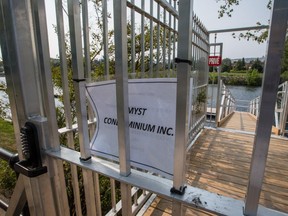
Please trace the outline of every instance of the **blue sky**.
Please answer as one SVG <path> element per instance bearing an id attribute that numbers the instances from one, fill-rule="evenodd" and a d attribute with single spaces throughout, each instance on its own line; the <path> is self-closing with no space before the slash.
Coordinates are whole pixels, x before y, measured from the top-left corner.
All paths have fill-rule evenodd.
<path id="1" fill-rule="evenodd" d="M 218 11 L 221 4 L 215 0 L 194 0 L 194 10 L 197 15 L 201 20 L 208 30 L 212 30 L 219 29 L 244 27 L 255 26 L 257 22 L 267 25 L 270 18 L 271 11 L 266 8 L 267 0 L 240 0 L 240 5 L 235 7 L 232 17 L 225 17 L 218 20 Z M 229 58 L 256 57 L 260 57 L 265 56 L 266 50 L 266 43 L 260 44 L 260 45 L 256 42 L 252 41 L 240 40 L 232 38 L 232 33 L 227 33 L 223 34 L 217 34 L 217 42 L 223 42 L 223 58 Z M 51 11 L 55 11 L 54 6 L 55 5 L 54 1 L 46 0 L 46 6 L 48 17 L 47 21 L 50 34 L 49 36 L 51 41 L 56 41 L 56 35 L 51 25 L 56 23 L 56 20 Z M 50 46 L 50 50 L 51 56 L 55 57 L 58 48 L 55 46 Z M 209 36 L 212 43 L 214 41 L 214 34 Z"/>

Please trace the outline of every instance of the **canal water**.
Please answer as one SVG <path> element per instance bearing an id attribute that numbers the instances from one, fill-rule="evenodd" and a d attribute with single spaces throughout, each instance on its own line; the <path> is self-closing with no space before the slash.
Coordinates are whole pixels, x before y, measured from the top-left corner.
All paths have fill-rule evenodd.
<path id="1" fill-rule="evenodd" d="M 236 86 L 227 86 L 236 100 L 237 101 L 236 106 L 238 106 L 236 110 L 241 111 L 245 111 L 247 110 L 246 106 L 248 106 L 249 101 L 261 95 L 261 87 L 256 87 Z M 218 85 L 209 85 L 208 88 L 208 107 L 211 107 L 211 98 L 213 97 L 212 103 L 212 107 L 216 107 L 217 86 Z M 4 92 L 0 90 L 0 98 L 1 102 L 7 103 L 8 102 L 8 98 L 5 92 Z M 1 82 L 5 83 L 5 79 L 4 77 L 0 77 L 0 84 Z M 57 100 L 56 103 L 57 105 Z"/>
<path id="2" fill-rule="evenodd" d="M 236 101 L 236 110 L 239 111 L 247 111 L 248 106 L 250 101 L 257 97 L 261 95 L 261 91 L 262 89 L 261 87 L 257 87 L 237 86 L 225 86 L 228 88 L 235 99 Z M 209 85 L 208 88 L 208 107 L 211 107 L 211 98 L 213 98 L 212 103 L 212 107 L 215 108 L 216 106 L 217 89 L 217 85 Z"/>

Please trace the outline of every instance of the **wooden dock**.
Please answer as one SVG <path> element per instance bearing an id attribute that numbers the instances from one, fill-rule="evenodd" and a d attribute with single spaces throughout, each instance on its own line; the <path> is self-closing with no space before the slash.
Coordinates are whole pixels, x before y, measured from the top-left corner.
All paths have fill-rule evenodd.
<path id="1" fill-rule="evenodd" d="M 235 112 L 223 123 L 224 124 L 220 127 L 223 128 L 234 130 L 250 132 L 255 132 L 256 124 L 256 120 L 253 116 L 246 112 Z"/>
<path id="2" fill-rule="evenodd" d="M 256 120 L 247 113 L 236 113 L 222 126 L 228 129 L 205 129 L 188 153 L 187 158 L 187 184 L 212 192 L 237 199 L 244 200 L 248 182 L 250 165 L 252 151 L 254 138 L 253 132 L 255 132 Z M 288 213 L 288 139 L 280 138 L 271 138 L 265 175 L 261 193 L 260 204 L 269 208 Z M 170 201 L 162 198 L 157 197 L 147 210 L 145 214 L 150 216 L 167 215 L 171 215 L 172 211 L 172 205 Z M 184 215 L 214 215 L 197 209 L 184 208 Z M 247 133 L 239 131 L 246 131 Z"/>

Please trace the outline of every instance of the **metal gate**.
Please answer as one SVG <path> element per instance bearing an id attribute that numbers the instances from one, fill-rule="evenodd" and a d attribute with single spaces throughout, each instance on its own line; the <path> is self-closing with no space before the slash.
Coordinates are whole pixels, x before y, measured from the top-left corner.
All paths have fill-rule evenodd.
<path id="1" fill-rule="evenodd" d="M 173 200 L 173 215 L 181 215 L 183 205 L 200 208 L 210 212 L 226 215 L 242 215 L 243 202 L 227 197 L 220 196 L 204 190 L 185 185 L 185 159 L 187 146 L 203 126 L 206 110 L 206 101 L 208 74 L 207 61 L 209 50 L 209 34 L 197 17 L 193 13 L 193 0 L 179 1 L 179 5 L 175 0 L 126 1 L 122 0 L 106 1 L 69 0 L 63 4 L 62 0 L 55 0 L 57 24 L 56 29 L 59 46 L 59 70 L 51 71 L 45 4 L 45 0 L 0 0 L 0 20 L 1 46 L 8 92 L 20 159 L 16 169 L 21 173 L 11 199 L 7 215 L 19 214 L 27 199 L 31 215 L 102 215 L 103 205 L 100 195 L 101 180 L 104 175 L 110 183 L 111 197 L 111 208 L 107 215 L 115 215 L 122 209 L 122 215 L 135 215 L 153 193 Z M 128 78 L 161 77 L 173 77 L 177 76 L 176 125 L 174 162 L 174 176 L 173 181 L 136 169 L 132 169 L 130 165 L 128 115 Z M 119 163 L 92 156 L 89 144 L 97 119 L 86 100 L 85 87 L 87 82 L 116 78 L 118 130 Z M 247 203 L 247 213 L 257 211 L 257 197 L 251 196 L 253 183 L 252 178 L 247 197 L 251 202 Z M 56 107 L 54 99 L 55 87 L 51 78 L 59 74 L 58 92 L 63 103 L 63 108 Z M 98 17 L 98 34 L 91 33 L 90 12 L 93 6 Z M 28 151 L 31 141 L 35 145 L 32 152 Z M 113 2 L 113 11 L 109 12 Z M 70 31 L 65 31 L 68 25 Z M 200 196 L 195 200 L 195 194 Z M 201 204 L 198 200 L 201 195 Z M 97 49 L 98 44 L 102 49 Z M 193 85 L 190 83 L 193 77 Z M 39 139 L 33 139 L 37 135 Z"/>
<path id="2" fill-rule="evenodd" d="M 177 127 L 176 138 L 179 152 L 175 152 L 175 174 L 174 187 L 179 190 L 184 184 L 184 162 L 178 160 L 185 157 L 186 144 L 194 138 L 203 126 L 205 118 L 205 101 L 201 101 L 201 112 L 195 115 L 192 108 L 190 115 L 189 128 L 185 128 L 187 103 L 190 96 L 192 102 L 191 107 L 195 107 L 197 93 L 207 91 L 207 78 L 208 32 L 199 20 L 192 12 L 192 1 L 179 4 L 175 1 L 119 1 L 81 1 L 75 0 L 67 1 L 55 0 L 56 27 L 59 47 L 59 63 L 50 66 L 49 43 L 56 43 L 48 40 L 45 1 L 10 1 L 2 0 L 1 5 L 1 44 L 8 90 L 20 159 L 26 161 L 33 160 L 34 155 L 25 155 L 21 149 L 21 140 L 19 135 L 28 121 L 36 126 L 38 134 L 42 157 L 36 167 L 27 166 L 20 176 L 12 198 L 11 203 L 19 203 L 19 205 L 9 206 L 8 213 L 20 211 L 25 199 L 25 192 L 31 214 L 56 215 L 82 214 L 93 215 L 102 215 L 99 180 L 102 175 L 107 176 L 111 186 L 111 209 L 108 214 L 116 214 L 122 209 L 122 215 L 136 214 L 158 185 L 166 180 L 141 171 L 131 170 L 129 158 L 129 135 L 127 125 L 127 112 L 123 111 L 128 106 L 127 89 L 127 78 L 162 77 L 178 77 L 179 87 L 177 95 L 183 97 L 177 103 Z M 95 129 L 96 118 L 86 101 L 85 84 L 94 81 L 116 79 L 117 91 L 118 134 L 120 151 L 118 164 L 91 156 L 89 143 Z M 96 25 L 98 33 L 92 32 L 91 7 L 96 11 Z M 190 77 L 193 77 L 193 95 L 188 95 Z M 55 107 L 54 97 L 55 89 L 60 99 Z M 43 174 L 35 173 L 35 169 L 44 169 Z M 179 136 L 184 131 L 190 138 Z M 182 5 L 183 17 L 178 15 Z M 121 190 L 121 200 L 116 190 Z M 55 85 L 55 79 L 60 82 Z"/>

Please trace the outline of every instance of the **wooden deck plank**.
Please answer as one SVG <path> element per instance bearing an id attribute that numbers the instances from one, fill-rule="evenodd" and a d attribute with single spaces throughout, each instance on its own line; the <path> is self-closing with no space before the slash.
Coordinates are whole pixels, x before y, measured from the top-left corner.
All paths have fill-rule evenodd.
<path id="1" fill-rule="evenodd" d="M 253 134 L 240 133 L 237 131 L 244 130 L 250 132 L 255 132 L 256 121 L 246 113 L 236 113 L 222 126 L 230 130 L 228 131 L 209 129 L 205 129 L 187 154 L 187 170 L 186 172 L 187 184 L 212 192 L 237 199 L 244 200 L 248 183 L 251 157 L 253 148 L 254 138 Z M 288 213 L 288 185 L 287 181 L 288 177 L 288 139 L 278 138 L 271 138 L 261 194 L 260 197 L 260 204 L 269 208 Z M 156 205 L 153 206 L 155 212 L 160 211 L 171 215 L 171 202 L 167 200 L 161 204 L 161 209 Z M 193 210 L 186 209 L 185 215 L 200 215 L 203 213 L 198 210 L 192 209 Z M 169 206 L 170 211 L 167 211 L 168 204 Z M 204 215 L 209 215 L 209 213 L 204 213 Z"/>
<path id="2" fill-rule="evenodd" d="M 256 124 L 256 120 L 251 116 L 247 113 L 243 112 L 234 112 L 228 121 L 224 122 L 222 126 L 220 127 L 227 128 L 237 130 L 239 130 L 251 132 L 255 132 Z"/>

